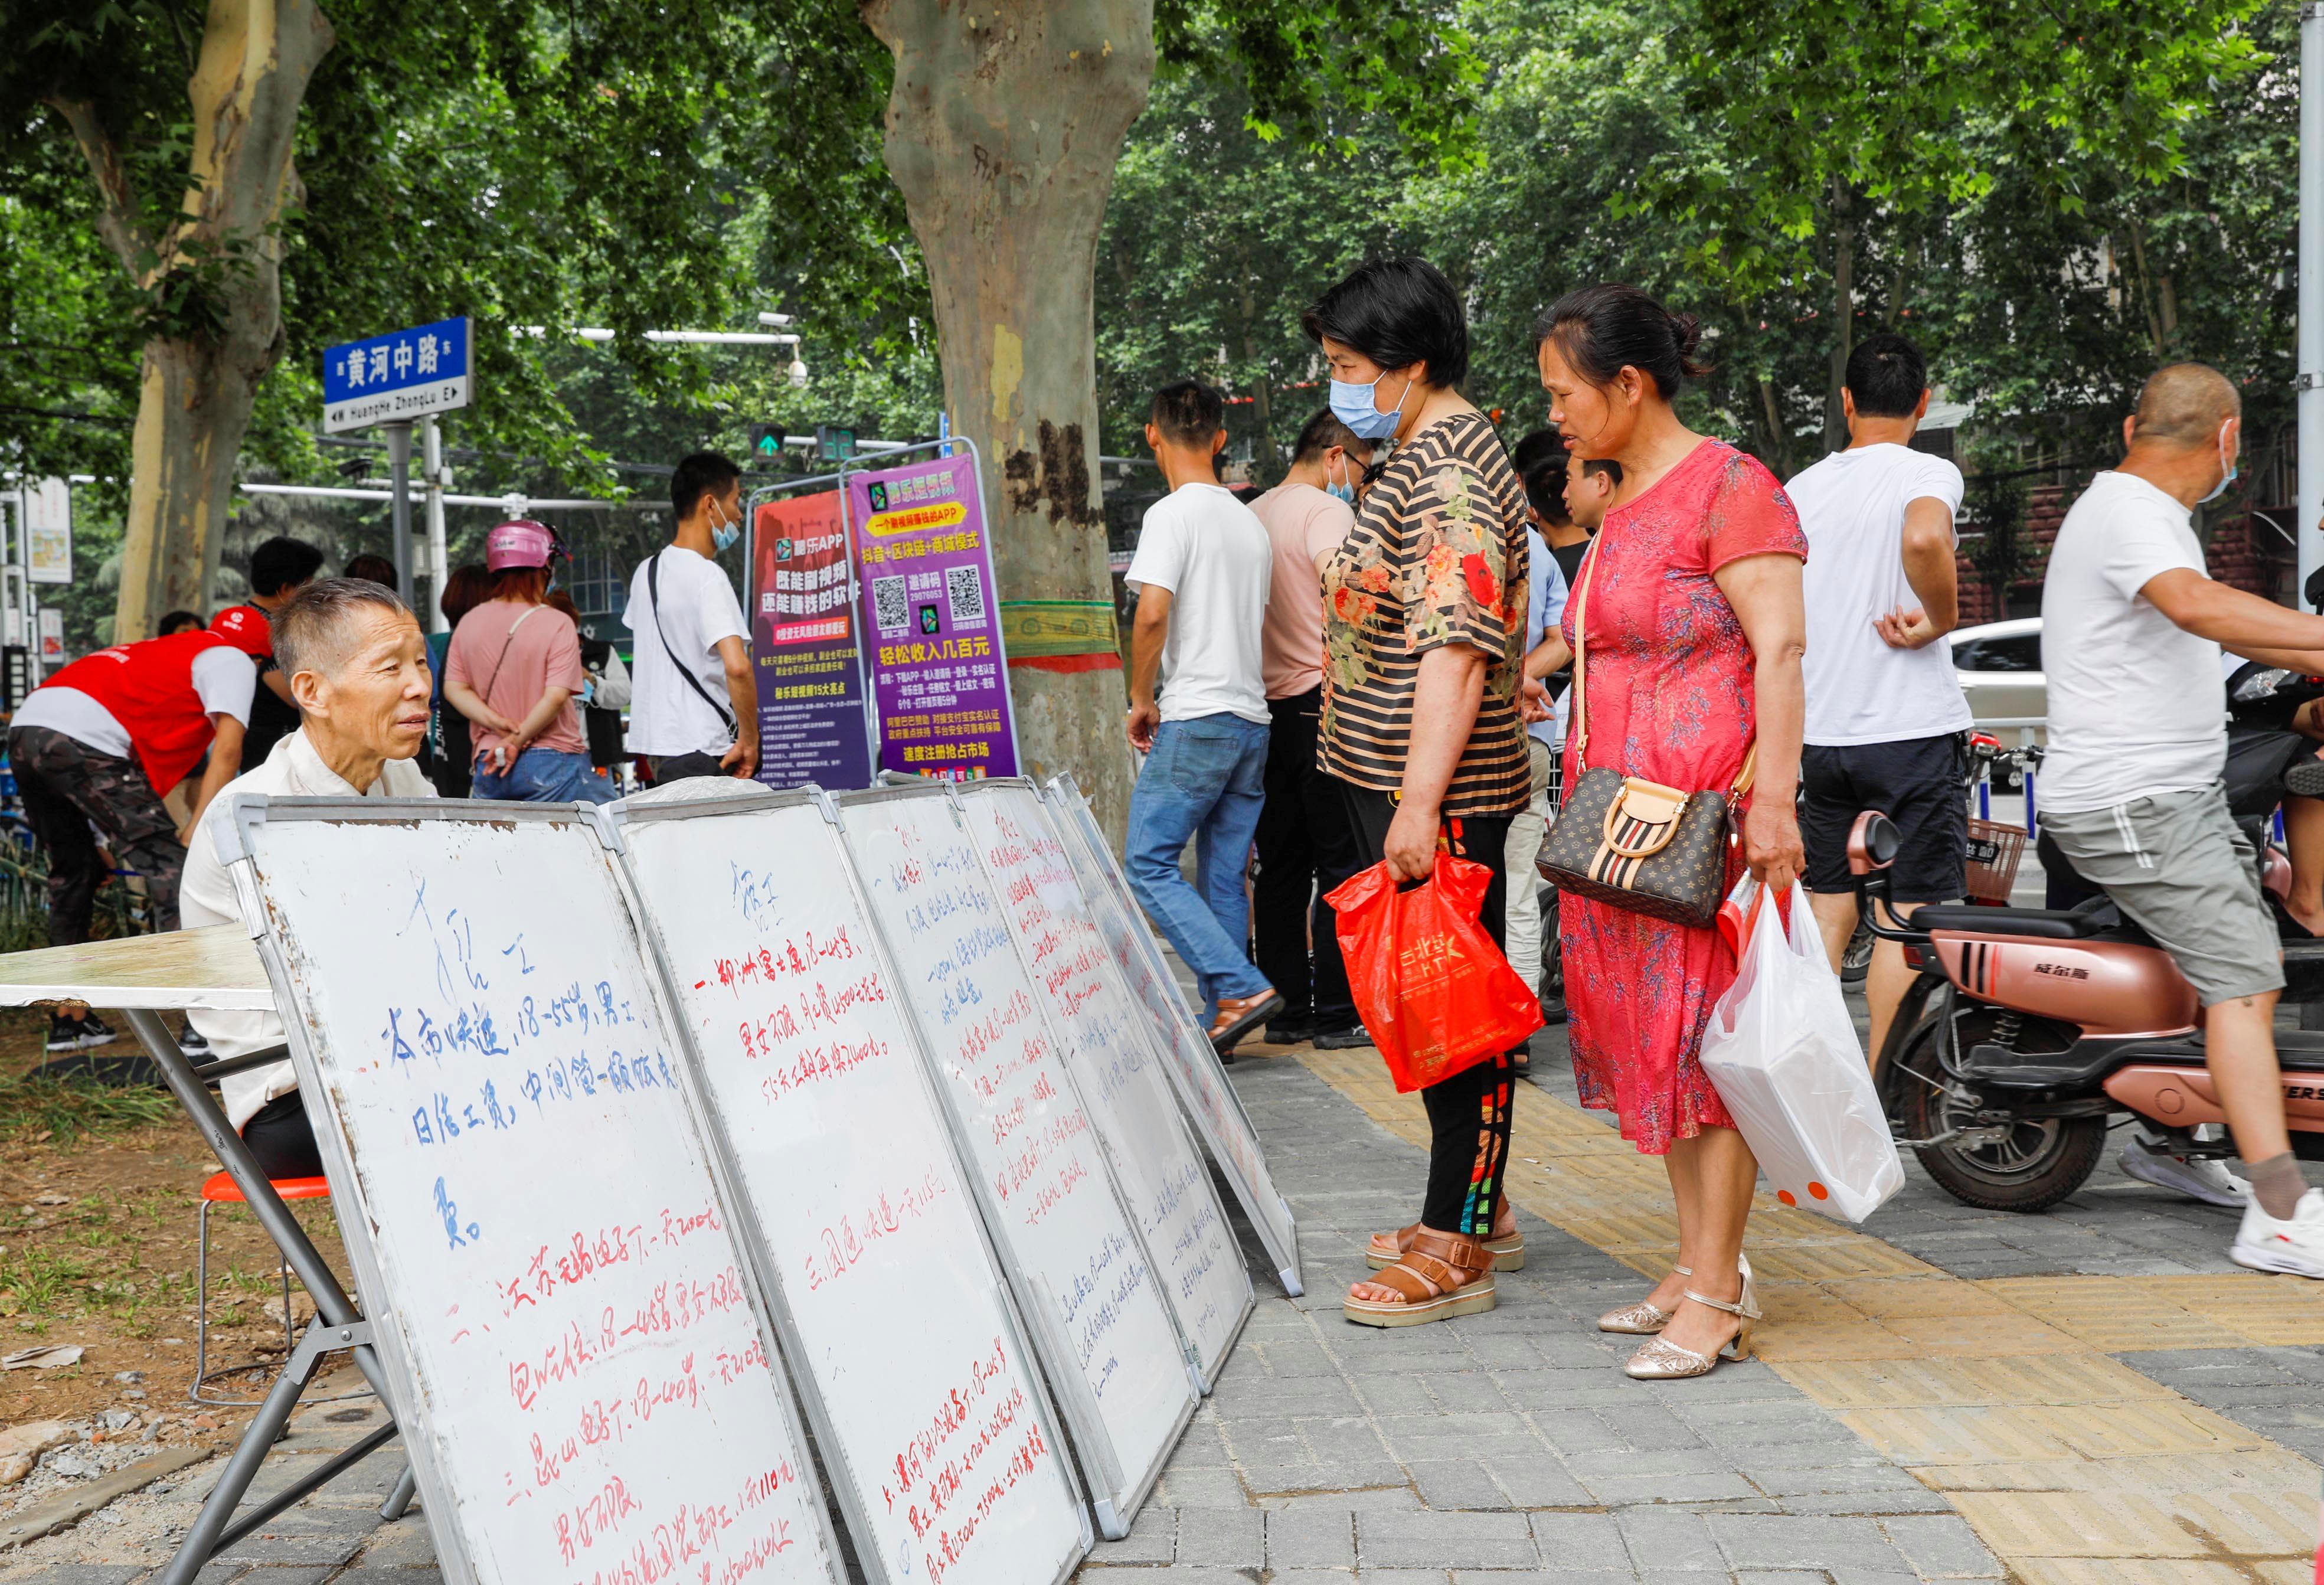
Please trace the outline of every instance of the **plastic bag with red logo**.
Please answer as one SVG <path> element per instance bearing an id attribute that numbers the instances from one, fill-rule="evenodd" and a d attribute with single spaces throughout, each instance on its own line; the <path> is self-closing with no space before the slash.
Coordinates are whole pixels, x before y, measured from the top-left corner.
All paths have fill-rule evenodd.
<path id="1" fill-rule="evenodd" d="M 1784 908 L 1766 908 L 1766 890 L 1747 874 L 1722 908 L 1721 931 L 1738 945 L 1738 976 L 1716 1004 L 1703 1035 L 1700 1060 L 1781 1203 L 1858 1223 L 1899 1190 L 1904 1181 L 1900 1160 L 1833 969 L 1804 896 L 1795 884 Z"/>
<path id="2" fill-rule="evenodd" d="M 1353 1000 L 1400 1092 L 1421 1089 L 1513 1048 L 1543 1026 L 1538 1001 L 1478 919 L 1493 872 L 1482 863 L 1441 852 L 1429 880 L 1403 891 L 1383 862 L 1351 877 L 1325 898 L 1337 913 L 1337 931 Z"/>

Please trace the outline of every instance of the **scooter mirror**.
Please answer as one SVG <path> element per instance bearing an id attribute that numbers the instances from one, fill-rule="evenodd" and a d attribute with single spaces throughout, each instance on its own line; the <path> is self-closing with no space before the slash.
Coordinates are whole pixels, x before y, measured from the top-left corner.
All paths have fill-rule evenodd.
<path id="1" fill-rule="evenodd" d="M 1850 872 L 1859 877 L 1887 867 L 1895 861 L 1900 845 L 1900 835 L 1893 821 L 1886 814 L 1876 810 L 1861 813 L 1853 825 L 1848 843 L 1848 857 Z"/>

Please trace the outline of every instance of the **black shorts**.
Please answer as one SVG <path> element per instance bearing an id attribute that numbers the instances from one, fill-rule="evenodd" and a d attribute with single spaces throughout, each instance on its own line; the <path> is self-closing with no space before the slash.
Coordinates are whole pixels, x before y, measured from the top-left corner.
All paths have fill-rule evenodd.
<path id="1" fill-rule="evenodd" d="M 1812 892 L 1849 892 L 1855 888 L 1847 856 L 1847 842 L 1858 815 L 1877 809 L 1895 822 L 1902 841 L 1889 873 L 1889 897 L 1897 904 L 1920 904 L 1960 898 L 1966 893 L 1967 790 L 1960 734 L 1949 733 L 1924 738 L 1843 746 L 1807 745 L 1803 749 L 1801 826 L 1807 860 L 1807 886 Z"/>

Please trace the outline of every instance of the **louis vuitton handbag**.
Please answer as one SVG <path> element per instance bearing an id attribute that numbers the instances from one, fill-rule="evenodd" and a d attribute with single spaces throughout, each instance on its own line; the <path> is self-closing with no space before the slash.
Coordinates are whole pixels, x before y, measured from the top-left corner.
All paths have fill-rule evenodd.
<path id="1" fill-rule="evenodd" d="M 1570 894 L 1698 928 L 1711 926 L 1726 891 L 1726 865 L 1736 806 L 1751 784 L 1756 760 L 1756 742 L 1747 751 L 1741 769 L 1726 793 L 1674 788 L 1606 767 L 1585 769 L 1569 792 L 1536 862 L 1540 874 Z M 1586 597 L 1599 556 L 1593 547 L 1575 595 L 1573 683 L 1570 733 L 1577 765 L 1586 764 L 1587 724 L 1584 666 Z"/>

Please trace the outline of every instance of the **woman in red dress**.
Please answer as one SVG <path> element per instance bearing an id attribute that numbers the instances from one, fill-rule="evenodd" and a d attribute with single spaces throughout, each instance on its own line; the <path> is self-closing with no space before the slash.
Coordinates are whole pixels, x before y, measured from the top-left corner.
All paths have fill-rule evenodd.
<path id="1" fill-rule="evenodd" d="M 1802 567 L 1808 548 L 1794 511 L 1769 470 L 1730 446 L 1688 430 L 1671 406 L 1692 364 L 1698 326 L 1630 287 L 1600 284 L 1569 294 L 1537 326 L 1539 370 L 1555 422 L 1578 456 L 1618 461 L 1621 484 L 1566 608 L 1565 642 L 1583 624 L 1587 733 L 1570 735 L 1563 786 L 1597 766 L 1683 789 L 1723 791 L 1736 782 L 1756 734 L 1757 763 L 1729 884 L 1744 864 L 1779 896 L 1804 866 L 1794 804 L 1803 727 Z M 1644 1300 L 1601 1318 L 1602 1330 L 1654 1334 L 1626 1367 L 1635 1378 L 1665 1378 L 1707 1374 L 1722 1353 L 1743 1357 L 1758 1309 L 1741 1248 L 1757 1166 L 1700 1064 L 1701 1041 L 1711 1008 L 1736 976 L 1735 958 L 1714 928 L 1694 929 L 1569 895 L 1561 908 L 1572 1059 L 1583 1104 L 1616 1112 L 1622 1134 L 1643 1154 L 1665 1156 L 1680 1224 L 1679 1264 Z"/>

